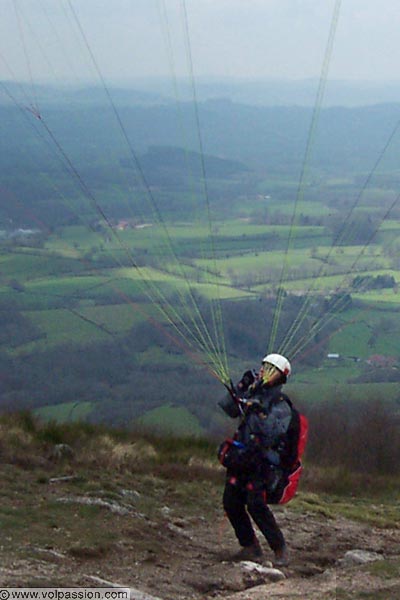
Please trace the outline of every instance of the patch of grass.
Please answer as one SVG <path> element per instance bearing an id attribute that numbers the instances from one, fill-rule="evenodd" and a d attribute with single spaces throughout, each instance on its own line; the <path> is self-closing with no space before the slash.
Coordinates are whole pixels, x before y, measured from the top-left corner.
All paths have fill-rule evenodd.
<path id="1" fill-rule="evenodd" d="M 302 512 L 306 511 L 321 515 L 327 518 L 334 518 L 336 515 L 334 510 L 332 510 L 328 502 L 324 499 L 319 496 L 320 495 L 305 492 L 301 493 L 300 491 L 291 503 L 291 509 Z"/>
<path id="2" fill-rule="evenodd" d="M 361 402 L 364 398 L 366 408 L 372 398 L 384 398 L 386 404 L 395 407 L 395 403 L 398 396 L 398 382 L 366 383 L 349 384 L 345 382 L 346 376 L 350 371 L 351 368 L 346 367 L 342 368 L 328 368 L 312 369 L 294 375 L 293 379 L 286 387 L 287 392 L 292 398 L 301 400 L 303 404 L 304 410 L 314 405 L 318 405 L 323 401 L 333 403 L 344 398 L 349 402 L 357 401 Z"/>
<path id="3" fill-rule="evenodd" d="M 198 515 L 200 510 L 202 511 L 209 506 L 211 498 L 217 507 L 221 501 L 221 492 L 213 483 L 207 482 L 203 480 L 195 479 L 191 481 L 180 480 L 179 487 L 169 481 L 166 487 L 166 500 L 169 505 L 174 506 L 184 505 L 189 515 Z"/>
<path id="4" fill-rule="evenodd" d="M 76 261 L 65 259 L 52 255 L 45 251 L 36 250 L 31 252 L 25 251 L 18 251 L 0 255 L 1 274 L 3 278 L 16 278 L 20 281 L 26 281 L 49 276 L 57 277 L 61 272 L 70 271 L 78 272 L 82 270 L 82 265 Z"/>
<path id="5" fill-rule="evenodd" d="M 399 529 L 400 515 L 400 508 L 390 495 L 383 495 L 377 498 L 369 496 L 365 489 L 362 496 L 355 496 L 350 493 L 346 495 L 334 494 L 324 494 L 301 491 L 290 505 L 294 510 L 307 511 L 323 515 L 328 518 L 334 518 L 341 516 L 359 522 L 365 523 L 375 527 Z"/>
<path id="6" fill-rule="evenodd" d="M 366 566 L 364 569 L 372 575 L 380 577 L 383 579 L 400 578 L 400 561 L 399 557 L 394 559 L 389 559 L 374 562 Z"/>
<path id="7" fill-rule="evenodd" d="M 94 406 L 94 404 L 90 402 L 70 402 L 66 403 L 63 403 L 51 406 L 45 406 L 34 410 L 33 413 L 43 420 L 50 420 L 59 423 L 85 420 L 92 410 Z"/>
<path id="8" fill-rule="evenodd" d="M 195 417 L 188 410 L 183 407 L 169 405 L 165 405 L 147 412 L 138 420 L 138 425 L 162 434 L 173 434 L 176 438 L 180 435 L 185 436 L 199 436 L 205 433 Z"/>
<path id="9" fill-rule="evenodd" d="M 333 335 L 329 345 L 332 352 L 338 353 L 342 356 L 347 357 L 350 352 L 352 356 L 363 358 L 367 358 L 372 353 L 370 348 L 368 346 L 368 341 L 371 336 L 371 322 L 356 322 L 352 323 L 350 319 L 357 319 L 356 315 L 352 316 L 353 312 L 347 318 L 348 326 L 345 325 L 341 331 Z M 351 368 L 357 368 L 357 364 L 353 362 Z"/>
<path id="10" fill-rule="evenodd" d="M 42 295 L 51 294 L 58 294 L 66 297 L 84 293 L 90 290 L 93 292 L 101 286 L 107 283 L 107 277 L 96 275 L 92 275 L 76 276 L 73 275 L 65 277 L 54 277 L 47 279 L 41 279 L 29 284 L 26 288 Z"/>
<path id="11" fill-rule="evenodd" d="M 353 502 L 336 504 L 334 508 L 339 510 L 341 514 L 349 519 L 369 524 L 376 527 L 387 528 L 398 528 L 399 520 L 399 509 L 386 503 L 377 507 L 376 505 L 372 505 L 367 501 L 361 502 L 357 502 Z"/>
<path id="12" fill-rule="evenodd" d="M 22 519 L 20 514 L 15 514 L 15 511 L 8 509 L 3 508 L 0 512 L 0 526 L 4 536 L 12 532 L 14 533 L 19 530 L 23 530 L 27 527 L 27 522 L 25 518 Z"/>
<path id="13" fill-rule="evenodd" d="M 25 344 L 18 349 L 19 353 L 24 352 L 45 350 L 54 345 L 65 343 L 86 344 L 89 338 L 92 343 L 95 341 L 106 341 L 110 338 L 109 334 L 92 323 L 84 321 L 75 314 L 63 309 L 55 309 L 29 313 L 28 311 L 24 313 L 45 335 L 44 339 Z"/>

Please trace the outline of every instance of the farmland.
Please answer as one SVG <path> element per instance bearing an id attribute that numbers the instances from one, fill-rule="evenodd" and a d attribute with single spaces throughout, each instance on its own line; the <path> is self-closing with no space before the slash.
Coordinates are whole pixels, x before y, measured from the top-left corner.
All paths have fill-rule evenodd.
<path id="1" fill-rule="evenodd" d="M 49 357 L 52 347 L 56 352 L 63 348 L 80 353 L 83 360 L 91 362 L 95 345 L 120 345 L 120 352 L 132 352 L 127 362 L 136 378 L 141 371 L 149 378 L 148 364 L 162 364 L 166 373 L 187 365 L 189 357 L 177 347 L 171 352 L 171 345 L 160 345 L 159 332 L 152 341 L 152 322 L 168 328 L 166 317 L 160 305 L 179 295 L 183 310 L 195 310 L 182 300 L 196 293 L 196 302 L 203 306 L 210 302 L 233 302 L 254 314 L 255 323 L 259 304 L 263 298 L 273 299 L 279 285 L 283 285 L 287 294 L 299 297 L 326 297 L 339 291 L 351 294 L 353 305 L 336 316 L 337 333 L 332 332 L 323 352 L 339 354 L 339 359 L 319 359 L 316 364 L 295 368 L 290 387 L 292 393 L 311 402 L 340 394 L 341 385 L 356 396 L 371 397 L 371 384 L 351 383 L 361 376 L 371 355 L 389 356 L 399 360 L 398 342 L 400 297 L 397 290 L 399 275 L 394 259 L 387 250 L 399 225 L 396 219 L 383 223 L 373 243 L 335 245 L 329 229 L 329 208 L 318 202 L 306 202 L 301 206 L 302 222 L 291 231 L 290 225 L 277 224 L 289 206 L 269 204 L 267 223 L 258 217 L 260 198 L 247 201 L 248 218 L 236 207 L 229 220 L 212 222 L 212 227 L 201 219 L 179 223 L 148 222 L 145 227 L 129 227 L 118 232 L 118 237 L 105 237 L 103 229 L 95 233 L 77 225 L 62 227 L 44 239 L 40 248 L 30 247 L 25 240 L 3 245 L 1 259 L 0 305 L 13 307 L 33 329 L 31 337 L 11 346 L 5 335 L 2 347 L 3 353 L 13 359 L 26 361 L 33 355 Z M 51 399 L 37 394 L 33 405 L 43 417 L 64 420 L 70 418 L 87 418 L 96 414 L 96 396 L 82 388 L 78 398 L 73 390 L 52 404 Z M 149 426 L 159 421 L 169 428 L 171 423 L 188 427 L 187 417 L 168 404 L 168 395 L 147 409 L 138 409 L 143 424 Z M 357 275 L 373 277 L 390 276 L 391 287 L 378 289 L 356 289 L 352 283 Z M 192 414 L 192 430 L 203 431 L 208 419 Z M 233 375 L 241 370 L 240 347 L 230 358 Z M 386 383 L 385 397 L 393 402 L 397 396 L 396 383 Z M 106 380 L 100 395 L 104 404 L 112 401 L 113 394 Z M 304 221 L 322 218 L 323 224 L 310 226 Z M 256 339 L 268 343 L 267 331 Z M 229 321 L 223 324 L 228 336 L 231 325 Z M 128 346 L 125 339 L 133 335 Z"/>
<path id="2" fill-rule="evenodd" d="M 191 431 L 211 431 L 221 426 L 221 417 L 215 409 L 216 399 L 224 392 L 214 374 L 238 378 L 243 368 L 255 366 L 267 349 L 283 349 L 294 362 L 289 392 L 312 403 L 322 398 L 330 400 L 350 389 L 352 397 L 366 398 L 371 385 L 385 386 L 385 399 L 396 402 L 399 361 L 399 250 L 400 213 L 397 204 L 398 173 L 393 165 L 381 165 L 372 178 L 370 158 L 339 161 L 343 147 L 340 138 L 315 142 L 320 155 L 310 165 L 308 176 L 299 184 L 300 155 L 291 142 L 305 126 L 309 111 L 287 110 L 254 111 L 254 118 L 268 117 L 259 128 L 292 114 L 294 130 L 276 139 L 276 148 L 272 152 L 268 135 L 259 137 L 245 127 L 241 144 L 234 144 L 227 126 L 219 138 L 210 130 L 204 157 L 193 147 L 150 146 L 151 134 L 162 145 L 162 130 L 155 132 L 150 117 L 171 112 L 163 107 L 126 109 L 126 126 L 133 136 L 143 120 L 139 148 L 144 181 L 136 181 L 131 162 L 115 137 L 105 111 L 88 111 L 78 105 L 73 110 L 54 109 L 54 138 L 70 162 L 69 169 L 61 168 L 58 160 L 11 107 L 3 108 L 6 145 L 2 156 L 7 188 L 0 196 L 0 316 L 1 320 L 0 359 L 3 377 L 0 383 L 0 407 L 4 410 L 23 408 L 37 410 L 48 418 L 84 418 L 121 424 L 142 418 L 147 427 L 159 421 L 169 428 L 172 422 L 184 430 L 191 414 Z M 232 110 L 238 123 L 244 107 L 222 105 L 203 114 L 221 124 Z M 377 126 L 358 115 L 364 131 Z M 338 132 L 349 144 L 346 122 Z M 34 151 L 21 158 L 19 148 L 28 146 Z M 201 162 L 208 170 L 205 182 Z"/>

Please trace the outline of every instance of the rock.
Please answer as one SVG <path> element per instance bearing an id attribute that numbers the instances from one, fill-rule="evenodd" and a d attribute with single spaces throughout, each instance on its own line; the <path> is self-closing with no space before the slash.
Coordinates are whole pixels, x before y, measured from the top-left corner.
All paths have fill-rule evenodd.
<path id="1" fill-rule="evenodd" d="M 122 497 L 126 497 L 132 500 L 138 500 L 141 496 L 141 495 L 138 491 L 134 490 L 125 489 L 121 489 L 120 492 L 120 493 Z"/>
<path id="2" fill-rule="evenodd" d="M 245 571 L 249 573 L 253 573 L 259 575 L 257 576 L 262 576 L 263 580 L 268 580 L 274 582 L 280 581 L 286 578 L 285 574 L 281 571 L 271 566 L 266 566 L 250 561 L 243 561 L 239 563 L 241 568 Z"/>
<path id="3" fill-rule="evenodd" d="M 79 479 L 77 476 L 71 475 L 69 476 L 63 476 L 50 478 L 49 481 L 50 484 L 54 484 L 63 483 L 67 482 L 76 481 Z"/>
<path id="4" fill-rule="evenodd" d="M 224 591 L 236 592 L 244 590 L 249 587 L 244 581 L 243 573 L 236 565 L 226 564 L 222 572 L 220 565 L 210 564 L 207 569 L 196 570 L 185 576 L 185 583 L 198 592 L 202 594 L 201 598 L 208 598 L 216 593 Z"/>
<path id="5" fill-rule="evenodd" d="M 132 509 L 121 505 L 113 501 L 107 501 L 100 498 L 94 498 L 82 496 L 67 496 L 65 497 L 59 497 L 56 501 L 64 504 L 71 503 L 83 504 L 87 505 L 98 506 L 105 508 L 109 510 L 113 513 L 123 516 L 130 514 L 132 514 Z"/>
<path id="6" fill-rule="evenodd" d="M 264 560 L 262 564 L 252 561 L 246 561 L 244 560 L 239 563 L 245 570 L 256 570 L 259 572 L 263 572 L 263 569 L 269 569 L 273 568 L 273 565 L 271 561 L 265 561 Z"/>
<path id="7" fill-rule="evenodd" d="M 350 566 L 363 564 L 385 559 L 382 555 L 375 552 L 358 549 L 354 549 L 345 553 L 344 557 L 338 562 L 342 566 Z"/>
<path id="8" fill-rule="evenodd" d="M 182 528 L 182 527 L 177 525 L 173 523 L 167 523 L 167 526 L 166 524 L 167 529 L 173 533 L 191 540 L 193 539 L 192 535 L 187 531 Z"/>
<path id="9" fill-rule="evenodd" d="M 130 593 L 130 600 L 162 600 L 161 598 L 157 597 L 151 595 L 136 589 L 128 586 L 106 580 L 96 576 L 87 575 L 86 577 L 91 580 L 101 585 L 101 587 L 106 587 L 117 588 L 128 589 Z"/>
<path id="10" fill-rule="evenodd" d="M 42 554 L 43 556 L 48 558 L 52 560 L 63 561 L 65 561 L 66 557 L 66 555 L 51 548 L 32 547 L 31 550 L 36 553 Z"/>
<path id="11" fill-rule="evenodd" d="M 55 444 L 51 451 L 49 458 L 54 461 L 59 461 L 74 458 L 74 452 L 71 446 L 67 444 L 61 443 L 59 444 Z"/>

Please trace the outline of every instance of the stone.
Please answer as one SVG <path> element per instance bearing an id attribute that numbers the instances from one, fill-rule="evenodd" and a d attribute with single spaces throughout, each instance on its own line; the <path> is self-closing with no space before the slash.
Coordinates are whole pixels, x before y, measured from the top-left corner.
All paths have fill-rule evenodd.
<path id="1" fill-rule="evenodd" d="M 286 578 L 285 574 L 281 571 L 271 566 L 266 566 L 250 561 L 240 561 L 240 567 L 245 571 L 259 575 L 268 580 L 274 582 L 280 581 Z"/>
<path id="2" fill-rule="evenodd" d="M 354 549 L 346 552 L 343 558 L 338 562 L 343 566 L 348 566 L 359 565 L 385 559 L 382 555 L 375 552 L 358 549 Z"/>

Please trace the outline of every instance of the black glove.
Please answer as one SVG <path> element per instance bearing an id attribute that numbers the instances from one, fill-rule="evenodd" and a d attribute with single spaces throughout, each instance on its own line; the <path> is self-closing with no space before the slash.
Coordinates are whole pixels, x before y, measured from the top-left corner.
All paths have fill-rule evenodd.
<path id="1" fill-rule="evenodd" d="M 255 374 L 253 370 L 247 370 L 243 375 L 237 386 L 238 387 L 240 391 L 247 391 L 248 387 L 253 384 L 256 378 Z"/>

